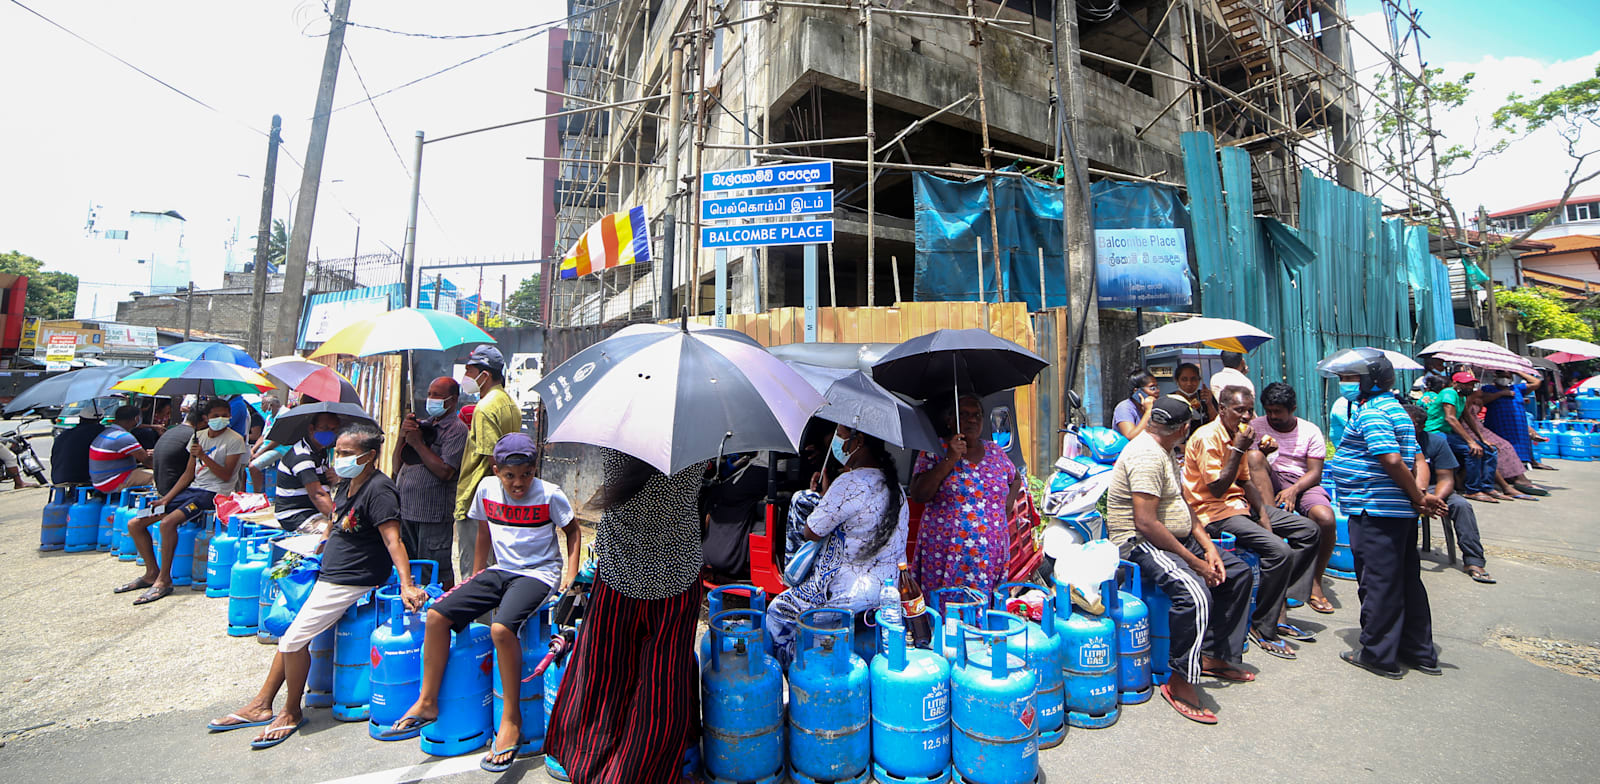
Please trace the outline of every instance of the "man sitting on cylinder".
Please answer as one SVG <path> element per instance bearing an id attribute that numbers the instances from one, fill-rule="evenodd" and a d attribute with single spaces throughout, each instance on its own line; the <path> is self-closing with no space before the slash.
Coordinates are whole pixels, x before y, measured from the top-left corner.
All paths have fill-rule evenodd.
<path id="1" fill-rule="evenodd" d="M 1273 382 L 1263 389 L 1261 400 L 1265 415 L 1252 420 L 1251 427 L 1257 435 L 1257 449 L 1249 453 L 1251 473 L 1263 484 L 1260 489 L 1274 507 L 1298 513 L 1315 522 L 1320 532 L 1314 566 L 1291 585 L 1287 596 L 1307 604 L 1318 613 L 1332 613 L 1334 608 L 1324 594 L 1322 579 L 1336 540 L 1336 521 L 1331 499 L 1321 483 L 1328 449 L 1322 432 L 1315 424 L 1296 416 L 1297 398 L 1294 388 L 1287 383 Z"/>
<path id="2" fill-rule="evenodd" d="M 1185 400 L 1165 396 L 1154 403 L 1144 431 L 1125 446 L 1114 467 L 1106 501 L 1108 538 L 1118 546 L 1123 558 L 1138 564 L 1143 574 L 1170 598 L 1171 678 L 1161 689 L 1162 696 L 1184 717 L 1203 724 L 1216 724 L 1216 715 L 1202 704 L 1194 682 L 1203 674 L 1238 683 L 1254 680 L 1254 674 L 1238 667 L 1247 627 L 1247 613 L 1252 580 L 1249 568 L 1232 553 L 1218 550 L 1203 524 L 1186 505 L 1173 451 L 1187 436 L 1192 409 Z"/>
<path id="3" fill-rule="evenodd" d="M 520 432 L 503 435 L 493 448 L 493 473 L 480 481 L 468 509 L 468 518 L 478 521 L 473 577 L 455 588 L 427 611 L 423 655 L 424 666 L 419 699 L 399 720 L 379 734 L 380 739 L 399 739 L 413 736 L 439 716 L 438 697 L 449 653 L 451 630 L 463 631 L 478 617 L 494 609 L 491 635 L 499 663 L 503 704 L 499 728 L 491 750 L 479 763 L 483 769 L 496 774 L 510 768 L 521 740 L 520 694 L 522 673 L 520 626 L 540 608 L 559 580 L 563 589 L 577 578 L 581 533 L 571 504 L 559 486 L 535 477 L 537 448 L 532 438 Z M 566 555 L 565 570 L 555 531 L 561 529 Z M 496 561 L 492 567 L 485 568 L 492 547 Z"/>

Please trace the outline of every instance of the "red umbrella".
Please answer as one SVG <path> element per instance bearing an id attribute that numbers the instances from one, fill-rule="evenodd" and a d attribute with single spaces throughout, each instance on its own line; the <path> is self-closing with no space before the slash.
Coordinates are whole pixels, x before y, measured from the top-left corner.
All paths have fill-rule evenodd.
<path id="1" fill-rule="evenodd" d="M 263 363 L 262 372 L 292 391 L 325 402 L 361 403 L 359 395 L 350 382 L 331 368 L 322 364 L 291 356 L 270 359 Z"/>

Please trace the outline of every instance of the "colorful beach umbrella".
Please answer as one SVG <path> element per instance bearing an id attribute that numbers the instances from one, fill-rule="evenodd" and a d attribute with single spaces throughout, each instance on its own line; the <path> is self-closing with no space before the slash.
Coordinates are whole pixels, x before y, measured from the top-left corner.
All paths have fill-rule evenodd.
<path id="1" fill-rule="evenodd" d="M 243 394 L 255 394 L 272 389 L 273 383 L 256 370 L 229 363 L 207 360 L 178 360 L 160 363 L 137 371 L 114 385 L 112 389 L 147 395 L 175 396 L 188 394 L 229 396 Z"/>
<path id="2" fill-rule="evenodd" d="M 351 355 L 360 357 L 411 350 L 445 350 L 469 343 L 495 343 L 495 338 L 465 319 L 450 313 L 428 309 L 401 308 L 352 323 L 333 334 L 312 354 L 311 358 L 338 355 Z"/>
<path id="3" fill-rule="evenodd" d="M 626 211 L 609 214 L 594 223 L 568 252 L 559 267 L 559 278 L 564 279 L 575 279 L 603 269 L 650 261 L 650 238 L 648 232 L 648 223 L 643 206 L 636 206 Z"/>
<path id="4" fill-rule="evenodd" d="M 202 359 L 230 363 L 251 368 L 259 368 L 258 362 L 242 349 L 222 343 L 203 341 L 189 341 L 162 348 L 155 352 L 157 359 L 166 361 Z"/>
<path id="5" fill-rule="evenodd" d="M 290 391 L 322 401 L 331 401 L 360 404 L 360 396 L 351 383 L 331 367 L 296 356 L 273 357 L 262 364 L 262 372 L 271 379 L 276 381 Z"/>
<path id="6" fill-rule="evenodd" d="M 1149 348 L 1161 346 L 1200 345 L 1219 350 L 1245 353 L 1274 338 L 1270 334 L 1244 322 L 1231 319 L 1197 317 L 1164 325 L 1137 337 L 1140 347 Z"/>

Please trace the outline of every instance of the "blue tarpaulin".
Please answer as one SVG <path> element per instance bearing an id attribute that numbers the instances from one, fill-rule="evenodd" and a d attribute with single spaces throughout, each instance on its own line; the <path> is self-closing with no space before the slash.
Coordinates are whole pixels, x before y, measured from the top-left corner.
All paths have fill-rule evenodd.
<path id="1" fill-rule="evenodd" d="M 996 282 L 986 177 L 961 182 L 919 172 L 914 174 L 916 269 L 914 295 L 916 301 L 980 301 L 978 241 L 982 241 L 982 300 L 1000 302 L 1002 287 L 1007 301 L 1025 301 L 1031 311 L 1040 309 L 1039 248 L 1044 250 L 1044 305 L 1057 308 L 1068 304 L 1068 286 L 1063 261 L 1060 187 L 1020 177 L 994 176 L 995 221 L 1000 237 L 1000 266 L 1003 280 Z"/>

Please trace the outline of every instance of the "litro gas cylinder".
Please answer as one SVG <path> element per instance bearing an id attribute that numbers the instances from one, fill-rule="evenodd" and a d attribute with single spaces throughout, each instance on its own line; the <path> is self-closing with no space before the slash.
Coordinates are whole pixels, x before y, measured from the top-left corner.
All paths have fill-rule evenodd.
<path id="1" fill-rule="evenodd" d="M 177 529 L 177 545 L 170 571 L 173 586 L 189 586 L 192 581 L 191 569 L 193 564 L 195 539 L 199 529 L 194 524 L 184 524 Z"/>
<path id="2" fill-rule="evenodd" d="M 1355 580 L 1353 554 L 1350 548 L 1349 527 L 1348 517 L 1339 508 L 1336 498 L 1334 504 L 1336 524 L 1336 540 L 1326 571 L 1329 576 L 1346 580 Z"/>
<path id="3" fill-rule="evenodd" d="M 869 721 L 869 677 L 866 663 L 853 650 L 854 616 L 849 610 L 822 608 L 803 612 L 798 619 L 799 633 L 795 659 L 789 670 L 790 696 L 788 720 L 789 777 L 794 784 L 858 784 L 867 780 L 871 761 Z"/>
<path id="4" fill-rule="evenodd" d="M 376 629 L 376 608 L 373 593 L 369 592 L 347 609 L 334 628 L 333 669 L 332 685 L 333 693 L 332 715 L 339 721 L 367 721 L 371 694 L 369 645 L 372 632 Z M 235 580 L 242 578 L 235 566 Z"/>
<path id="5" fill-rule="evenodd" d="M 147 515 L 152 502 L 156 497 L 154 493 L 141 492 L 134 495 L 132 499 L 133 507 L 127 522 L 123 527 L 122 534 L 118 540 L 118 561 L 129 562 L 137 561 L 139 556 L 136 545 L 129 531 L 132 521 Z M 156 527 L 152 525 L 147 531 L 156 531 Z"/>
<path id="6" fill-rule="evenodd" d="M 108 500 L 109 518 L 110 526 L 101 528 L 100 537 L 97 541 L 97 549 L 106 552 L 120 552 L 120 538 L 119 529 L 125 532 L 128 516 L 131 511 L 132 497 L 130 490 L 124 489 L 114 493 Z M 115 505 L 109 503 L 111 499 L 115 499 Z"/>
<path id="7" fill-rule="evenodd" d="M 1163 590 L 1150 579 L 1148 575 L 1143 575 L 1142 597 L 1148 609 L 1150 636 L 1150 664 L 1152 685 L 1164 685 L 1171 677 L 1171 637 L 1170 622 L 1171 600 Z"/>
<path id="8" fill-rule="evenodd" d="M 50 489 L 49 501 L 44 508 L 41 525 L 40 551 L 54 551 L 63 549 L 65 542 L 68 511 L 72 504 L 68 497 L 70 493 L 69 487 L 58 485 Z"/>
<path id="9" fill-rule="evenodd" d="M 485 747 L 491 742 L 495 734 L 491 725 L 492 701 L 491 681 L 493 648 L 489 626 L 473 623 L 453 636 L 439 693 L 439 712 L 437 720 L 422 729 L 421 749 L 425 752 L 440 756 L 456 756 L 473 752 Z"/>
<path id="10" fill-rule="evenodd" d="M 782 697 L 783 677 L 777 660 L 766 653 L 765 631 L 759 613 L 749 610 L 727 610 L 710 621 L 711 657 L 702 679 L 703 739 L 702 755 L 708 780 L 717 784 L 775 784 L 781 777 L 784 758 L 783 710 Z"/>
<path id="11" fill-rule="evenodd" d="M 1069 587 L 1057 580 L 1053 581 L 1057 628 L 1062 639 L 1063 673 L 1067 721 L 1070 726 L 1089 729 L 1105 728 L 1114 724 L 1120 715 L 1117 687 L 1117 662 L 1115 654 L 1116 623 L 1107 615 L 1092 615 L 1072 605 Z M 1102 584 L 1102 599 L 1108 603 L 1115 586 L 1111 580 Z"/>
<path id="12" fill-rule="evenodd" d="M 1121 561 L 1121 583 L 1111 596 L 1110 614 L 1117 625 L 1118 678 L 1119 703 L 1124 704 L 1138 704 L 1148 701 L 1152 695 L 1150 667 L 1149 611 L 1140 594 L 1142 590 L 1139 567 L 1130 561 Z M 1126 586 L 1131 590 L 1123 590 L 1121 586 Z"/>
<path id="13" fill-rule="evenodd" d="M 193 542 L 191 564 L 191 590 L 204 593 L 208 579 L 209 551 L 209 544 L 215 533 L 215 522 L 212 512 L 203 512 L 200 518 L 199 527 Z"/>
<path id="14" fill-rule="evenodd" d="M 757 586 L 744 584 L 727 584 L 711 590 L 707 593 L 708 610 L 706 618 L 710 619 L 729 609 L 729 598 L 744 598 L 748 609 L 762 614 L 759 623 L 763 622 L 767 603 L 767 595 L 764 589 Z M 709 629 L 701 637 L 699 648 L 699 660 L 702 671 L 709 664 L 711 637 Z"/>
<path id="15" fill-rule="evenodd" d="M 870 667 L 871 733 L 874 778 L 882 784 L 944 784 L 951 776 L 950 702 L 950 663 L 941 653 L 908 646 L 904 626 L 890 622 L 877 610 L 876 619 L 883 653 L 875 657 Z M 935 621 L 935 631 L 943 625 Z"/>
<path id="16" fill-rule="evenodd" d="M 95 549 L 108 553 L 116 519 L 123 508 L 127 491 L 119 490 L 108 494 L 100 514 L 96 534 Z"/>
<path id="17" fill-rule="evenodd" d="M 976 625 L 987 605 L 987 598 L 974 589 L 965 587 L 948 587 L 931 592 L 930 600 L 933 607 L 944 621 L 941 634 L 943 641 L 942 650 L 947 659 L 954 662 L 958 654 L 957 647 L 957 630 L 960 624 Z"/>
<path id="18" fill-rule="evenodd" d="M 386 622 L 379 624 L 370 636 L 371 690 L 369 717 L 369 735 L 380 740 L 403 740 L 416 734 L 381 738 L 380 734 L 401 718 L 419 698 L 422 673 L 423 626 L 419 614 L 407 610 L 397 591 L 382 589 L 379 593 L 380 609 L 386 610 Z"/>
<path id="19" fill-rule="evenodd" d="M 331 627 L 313 638 L 307 645 L 311 660 L 303 700 L 305 707 L 312 708 L 327 708 L 333 705 L 333 651 L 335 630 Z"/>
<path id="20" fill-rule="evenodd" d="M 66 552 L 84 552 L 94 550 L 96 546 L 100 520 L 105 504 L 104 500 L 91 486 L 78 487 L 76 501 L 69 507 L 64 539 L 64 548 Z"/>
<path id="21" fill-rule="evenodd" d="M 545 735 L 545 715 L 542 682 L 537 679 L 529 680 L 538 664 L 549 649 L 550 633 L 547 608 L 553 608 L 553 604 L 547 604 L 526 619 L 518 631 L 521 659 L 518 701 L 521 719 L 520 734 L 517 757 L 542 754 Z M 498 647 L 494 655 L 494 671 L 492 675 L 493 695 L 491 723 L 496 729 L 500 725 L 504 708 L 503 679 L 500 674 L 501 663 Z"/>
<path id="22" fill-rule="evenodd" d="M 1040 748 L 1050 748 L 1060 744 L 1066 736 L 1066 718 L 1064 704 L 1064 693 L 1062 641 L 1055 622 L 1055 611 L 1052 603 L 1046 600 L 1042 605 L 1042 616 L 1039 624 L 1023 618 L 1027 630 L 1021 639 L 1022 649 L 1018 653 L 1023 656 L 1029 669 L 1035 673 L 1038 679 L 1036 698 Z M 993 594 L 993 609 L 1003 611 L 1012 589 L 1036 590 L 1048 596 L 1049 590 L 1035 583 L 1012 582 L 998 585 Z"/>
<path id="23" fill-rule="evenodd" d="M 206 596 L 212 598 L 229 596 L 232 569 L 237 556 L 238 538 L 238 523 L 231 520 L 224 529 L 220 530 L 212 537 L 208 554 L 207 571 Z"/>
<path id="24" fill-rule="evenodd" d="M 1023 643 L 1026 622 L 1013 614 L 997 611 L 986 612 L 980 626 L 962 624 L 958 630 L 958 657 L 951 676 L 953 710 L 952 757 L 955 781 L 976 784 L 1028 784 L 1038 779 L 1037 716 L 1034 704 L 1038 679 L 1018 653 Z"/>
<path id="25" fill-rule="evenodd" d="M 259 594 L 262 575 L 268 564 L 265 540 L 248 540 L 239 544 L 239 559 L 232 568 L 228 597 L 228 635 L 237 637 L 253 636 L 257 633 L 260 619 Z"/>

